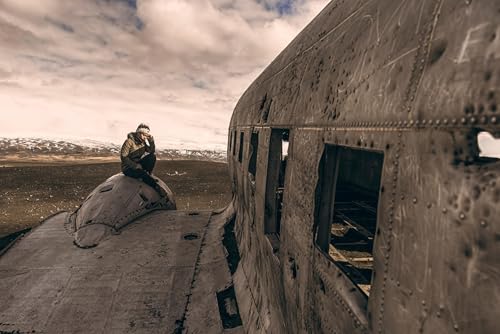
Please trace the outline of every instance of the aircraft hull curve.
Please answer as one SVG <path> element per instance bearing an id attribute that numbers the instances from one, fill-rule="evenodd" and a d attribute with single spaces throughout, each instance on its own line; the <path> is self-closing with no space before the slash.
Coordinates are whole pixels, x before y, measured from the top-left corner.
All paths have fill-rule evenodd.
<path id="1" fill-rule="evenodd" d="M 135 219 L 149 212 L 156 210 L 176 210 L 176 205 L 173 193 L 164 182 L 158 179 L 158 184 L 164 189 L 167 194 L 167 198 L 161 198 L 159 194 L 151 187 L 140 180 L 126 176 L 121 173 L 111 177 L 97 187 L 89 195 L 78 209 L 69 216 L 67 223 L 68 230 L 74 233 L 75 244 L 84 248 L 93 247 L 99 244 L 100 241 L 112 234 L 118 233 L 123 227 L 131 222 Z"/>

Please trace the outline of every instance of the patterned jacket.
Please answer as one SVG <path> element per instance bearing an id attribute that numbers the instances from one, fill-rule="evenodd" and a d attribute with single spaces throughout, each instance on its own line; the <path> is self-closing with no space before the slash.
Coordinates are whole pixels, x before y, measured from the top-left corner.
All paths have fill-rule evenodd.
<path id="1" fill-rule="evenodd" d="M 122 171 L 129 169 L 139 169 L 141 166 L 139 162 L 145 152 L 151 153 L 155 153 L 155 144 L 152 136 L 148 140 L 150 145 L 148 146 L 143 142 L 139 139 L 137 133 L 132 132 L 128 134 L 127 138 L 123 144 L 121 150 L 121 167 Z"/>

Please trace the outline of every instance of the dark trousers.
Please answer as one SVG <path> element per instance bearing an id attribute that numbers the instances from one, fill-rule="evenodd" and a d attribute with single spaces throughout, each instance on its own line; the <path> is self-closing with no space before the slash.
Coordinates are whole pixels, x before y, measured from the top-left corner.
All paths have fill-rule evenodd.
<path id="1" fill-rule="evenodd" d="M 142 181 L 155 189 L 157 189 L 158 186 L 155 180 L 151 177 L 150 173 L 152 173 L 154 167 L 156 162 L 156 158 L 155 154 L 149 154 L 142 159 L 138 162 L 142 167 L 142 169 L 126 169 L 122 172 L 127 176 L 144 180 Z"/>

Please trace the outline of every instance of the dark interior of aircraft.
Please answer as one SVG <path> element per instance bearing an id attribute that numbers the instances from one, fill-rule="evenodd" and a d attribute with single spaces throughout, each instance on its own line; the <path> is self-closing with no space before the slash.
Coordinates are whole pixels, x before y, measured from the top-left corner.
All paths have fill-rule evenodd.
<path id="1" fill-rule="evenodd" d="M 316 245 L 329 256 L 365 294 L 369 296 L 373 262 L 373 242 L 376 231 L 376 224 L 378 201 L 383 160 L 383 154 L 364 150 L 328 145 L 323 154 L 323 158 L 320 165 L 320 176 L 317 213 L 317 228 Z"/>

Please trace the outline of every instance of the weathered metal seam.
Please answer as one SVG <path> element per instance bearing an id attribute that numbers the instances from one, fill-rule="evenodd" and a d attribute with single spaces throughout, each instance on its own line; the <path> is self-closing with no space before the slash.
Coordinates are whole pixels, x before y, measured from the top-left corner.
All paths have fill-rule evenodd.
<path id="1" fill-rule="evenodd" d="M 401 131 L 415 129 L 428 130 L 426 129 L 442 130 L 467 129 L 484 126 L 491 126 L 500 127 L 499 118 L 494 115 L 490 117 L 482 116 L 479 120 L 475 117 L 463 117 L 459 119 L 455 118 L 448 120 L 447 118 L 441 119 L 417 120 L 366 122 L 353 122 L 343 123 L 336 125 L 321 125 L 311 124 L 307 126 L 298 126 L 294 124 L 287 123 L 259 125 L 246 124 L 229 128 L 230 130 L 260 128 L 277 128 L 304 129 L 348 130 L 353 131 L 357 130 L 382 131 Z"/>
<path id="2" fill-rule="evenodd" d="M 407 91 L 405 98 L 407 105 L 405 109 L 410 113 L 412 105 L 423 75 L 426 60 L 430 51 L 430 42 L 438 22 L 439 16 L 444 0 L 436 0 L 435 8 L 433 14 L 432 24 L 429 24 L 428 31 L 423 37 L 423 44 L 419 46 L 412 71 L 413 73 Z M 379 308 L 378 329 L 378 333 L 383 333 L 383 325 L 386 285 L 389 274 L 388 273 L 390 257 L 391 253 L 392 235 L 396 197 L 399 169 L 400 164 L 399 160 L 401 148 L 402 136 L 401 130 L 398 134 L 398 141 L 396 147 L 396 154 L 394 162 L 394 172 L 391 198 L 391 203 L 389 209 L 389 219 L 387 243 L 386 245 L 387 253 L 385 254 L 383 280 Z M 415 74 L 416 66 L 420 61 L 420 66 Z M 409 102 L 407 98 L 410 94 Z"/>

